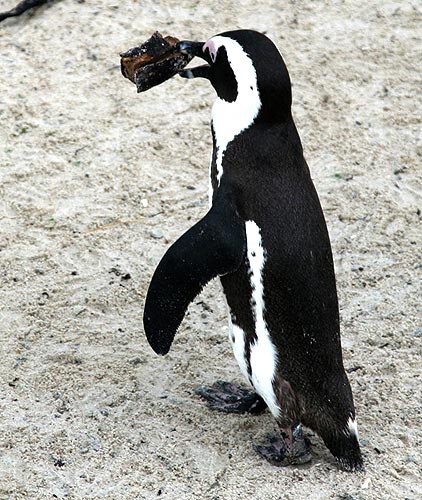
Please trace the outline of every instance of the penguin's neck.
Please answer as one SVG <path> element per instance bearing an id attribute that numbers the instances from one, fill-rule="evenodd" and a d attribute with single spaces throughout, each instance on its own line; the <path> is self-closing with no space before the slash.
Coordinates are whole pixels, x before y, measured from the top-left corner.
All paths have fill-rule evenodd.
<path id="1" fill-rule="evenodd" d="M 235 101 L 229 102 L 217 97 L 212 109 L 212 127 L 215 140 L 217 176 L 217 184 L 219 185 L 223 170 L 222 166 L 224 154 L 228 144 L 238 135 L 253 124 L 261 108 L 261 102 L 255 81 L 251 86 L 238 85 L 238 94 Z"/>

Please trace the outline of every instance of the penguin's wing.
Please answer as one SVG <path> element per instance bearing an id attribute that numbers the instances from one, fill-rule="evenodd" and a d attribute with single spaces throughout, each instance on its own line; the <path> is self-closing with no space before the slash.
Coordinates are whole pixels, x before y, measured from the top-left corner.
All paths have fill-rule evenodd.
<path id="1" fill-rule="evenodd" d="M 149 343 L 157 354 L 166 354 L 169 350 L 177 330 L 184 317 L 188 306 L 212 278 L 236 271 L 239 267 L 245 255 L 246 241 L 244 222 L 240 218 L 231 202 L 229 197 L 217 196 L 212 207 L 203 219 L 202 219 L 184 234 L 170 247 L 160 262 L 152 278 L 146 297 L 143 320 L 145 332 Z"/>

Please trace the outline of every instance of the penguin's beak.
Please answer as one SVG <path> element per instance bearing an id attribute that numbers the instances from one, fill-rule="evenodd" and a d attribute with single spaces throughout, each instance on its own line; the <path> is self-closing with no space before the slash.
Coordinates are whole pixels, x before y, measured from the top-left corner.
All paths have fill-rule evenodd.
<path id="1" fill-rule="evenodd" d="M 181 41 L 174 46 L 176 51 L 184 54 L 188 54 L 194 56 L 199 57 L 205 60 L 208 64 L 188 69 L 184 69 L 178 72 L 180 76 L 189 79 L 199 77 L 210 79 L 209 71 L 210 69 L 210 65 L 212 62 L 208 50 L 204 52 L 203 49 L 205 42 Z"/>
<path id="2" fill-rule="evenodd" d="M 175 50 L 182 53 L 187 54 L 205 59 L 206 57 L 203 51 L 203 49 L 205 42 L 182 41 L 178 41 L 175 46 Z"/>

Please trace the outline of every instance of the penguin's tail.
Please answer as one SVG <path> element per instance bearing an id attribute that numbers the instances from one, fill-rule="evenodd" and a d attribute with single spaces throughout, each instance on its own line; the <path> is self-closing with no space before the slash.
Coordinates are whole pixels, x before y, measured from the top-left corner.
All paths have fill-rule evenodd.
<path id="1" fill-rule="evenodd" d="M 350 418 L 345 428 L 341 429 L 330 429 L 329 432 L 319 432 L 327 447 L 335 457 L 337 465 L 341 470 L 349 472 L 361 472 L 365 471 L 362 457 L 356 429 L 356 422 Z"/>
<path id="2" fill-rule="evenodd" d="M 359 443 L 359 439 L 352 394 L 349 383 L 345 373 L 328 378 L 328 386 L 329 389 L 319 401 L 308 402 L 308 405 L 301 419 L 304 424 L 317 432 L 335 458 L 338 466 L 342 470 L 349 472 L 364 472 L 364 466 Z"/>
<path id="3" fill-rule="evenodd" d="M 359 442 L 356 423 L 353 414 L 349 418 L 343 419 L 343 424 L 336 418 L 326 413 L 322 414 L 320 413 L 317 419 L 309 420 L 305 418 L 301 419 L 303 423 L 318 433 L 331 453 L 335 457 L 337 465 L 341 470 L 348 472 L 364 472 L 364 467 Z"/>

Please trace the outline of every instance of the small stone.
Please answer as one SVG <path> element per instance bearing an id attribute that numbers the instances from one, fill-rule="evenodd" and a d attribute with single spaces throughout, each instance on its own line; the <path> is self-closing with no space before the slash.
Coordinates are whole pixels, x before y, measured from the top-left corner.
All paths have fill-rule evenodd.
<path id="1" fill-rule="evenodd" d="M 99 451 L 101 448 L 101 444 L 99 440 L 98 439 L 94 439 L 92 443 L 92 449 L 95 451 Z"/>
<path id="2" fill-rule="evenodd" d="M 136 366 L 145 362 L 139 357 L 135 357 L 137 358 L 134 358 L 130 360 L 129 361 L 130 364 L 134 366 Z"/>
<path id="3" fill-rule="evenodd" d="M 16 386 L 16 382 L 20 381 L 19 380 L 19 378 L 15 377 L 13 380 L 8 383 L 9 386 L 14 388 Z"/>
<path id="4" fill-rule="evenodd" d="M 422 328 L 419 328 L 417 329 L 412 332 L 411 331 L 411 336 L 414 337 L 418 337 L 416 338 L 422 337 Z"/>
<path id="5" fill-rule="evenodd" d="M 156 229 L 152 229 L 150 232 L 150 236 L 155 239 L 159 239 L 163 238 L 163 234 L 160 230 Z"/>
<path id="6" fill-rule="evenodd" d="M 92 59 L 92 60 L 96 61 L 98 60 L 98 56 L 97 53 L 91 50 L 87 50 L 87 54 L 88 58 Z"/>

